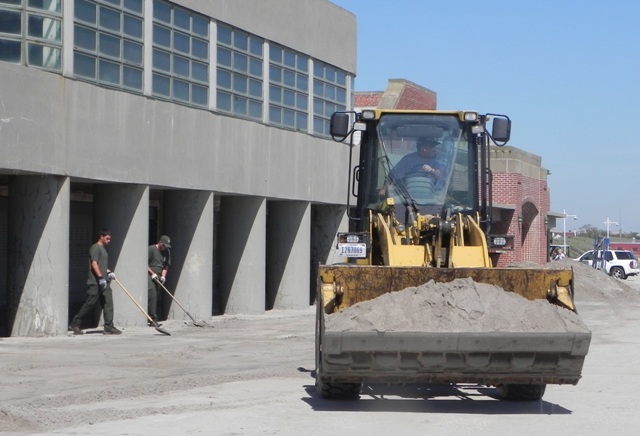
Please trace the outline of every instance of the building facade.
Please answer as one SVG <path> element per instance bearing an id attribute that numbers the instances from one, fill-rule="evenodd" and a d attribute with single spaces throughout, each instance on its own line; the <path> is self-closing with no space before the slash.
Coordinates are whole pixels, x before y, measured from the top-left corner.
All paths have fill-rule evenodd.
<path id="1" fill-rule="evenodd" d="M 329 117 L 336 110 L 350 109 L 356 58 L 356 28 L 354 15 L 326 0 L 67 0 L 0 0 L 0 323 L 0 336 L 28 336 L 65 334 L 69 319 L 85 299 L 88 249 L 103 227 L 114 232 L 109 249 L 110 267 L 140 302 L 146 301 L 146 248 L 163 233 L 172 237 L 172 265 L 166 283 L 191 314 L 202 319 L 221 313 L 259 314 L 274 308 L 290 309 L 307 308 L 314 300 L 316 264 L 332 261 L 335 233 L 346 228 L 346 184 L 349 149 L 328 137 Z M 114 284 L 117 326 L 144 325 L 147 320 Z M 161 317 L 184 319 L 182 311 L 164 300 Z"/>

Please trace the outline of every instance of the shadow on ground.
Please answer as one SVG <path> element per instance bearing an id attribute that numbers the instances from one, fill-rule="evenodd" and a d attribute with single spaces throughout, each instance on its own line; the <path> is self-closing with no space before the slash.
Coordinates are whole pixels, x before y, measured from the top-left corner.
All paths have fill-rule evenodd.
<path id="1" fill-rule="evenodd" d="M 515 415 L 521 414 L 558 415 L 569 415 L 571 411 L 561 406 L 544 401 L 515 402 L 499 400 L 495 389 L 490 387 L 475 385 L 427 384 L 415 384 L 399 386 L 394 385 L 364 384 L 360 396 L 360 400 L 330 400 L 321 398 L 317 392 L 314 385 L 304 385 L 308 396 L 301 399 L 317 411 L 382 412 L 460 413 L 477 414 Z"/>

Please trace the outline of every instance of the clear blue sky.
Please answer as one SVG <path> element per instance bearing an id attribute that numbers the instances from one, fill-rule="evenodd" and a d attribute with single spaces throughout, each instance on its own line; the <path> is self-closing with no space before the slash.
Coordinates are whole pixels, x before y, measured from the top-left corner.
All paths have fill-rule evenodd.
<path id="1" fill-rule="evenodd" d="M 507 114 L 513 121 L 511 145 L 542 157 L 542 166 L 548 169 L 552 211 L 579 216 L 577 220 L 566 219 L 567 231 L 589 224 L 604 230 L 607 217 L 621 226 L 610 225 L 611 233 L 640 231 L 640 2 L 627 0 L 596 1 L 592 0 L 487 0 L 483 2 L 434 0 L 331 0 L 356 15 L 358 28 L 356 91 L 385 90 L 389 78 L 406 79 L 437 92 L 439 109 L 466 109 Z"/>

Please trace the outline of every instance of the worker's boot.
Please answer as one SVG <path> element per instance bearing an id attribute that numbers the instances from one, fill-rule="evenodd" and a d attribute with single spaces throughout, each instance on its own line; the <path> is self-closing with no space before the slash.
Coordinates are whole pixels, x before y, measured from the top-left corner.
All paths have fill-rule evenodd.
<path id="1" fill-rule="evenodd" d="M 71 324 L 68 329 L 70 331 L 74 333 L 74 335 L 82 335 L 83 333 L 83 332 L 78 325 L 72 324 Z"/>
<path id="2" fill-rule="evenodd" d="M 112 326 L 104 326 L 104 329 L 103 334 L 106 335 L 120 335 L 122 332 L 118 329 Z"/>

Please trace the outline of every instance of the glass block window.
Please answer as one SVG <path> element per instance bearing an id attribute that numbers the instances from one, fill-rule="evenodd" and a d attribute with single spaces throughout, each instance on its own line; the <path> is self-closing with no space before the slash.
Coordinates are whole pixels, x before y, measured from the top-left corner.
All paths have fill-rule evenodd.
<path id="1" fill-rule="evenodd" d="M 62 68 L 62 0 L 0 0 L 0 61 L 5 61 L 27 66 L 31 66 L 60 72 Z"/>
<path id="2" fill-rule="evenodd" d="M 314 61 L 313 104 L 313 123 L 314 133 L 323 136 L 330 136 L 329 128 L 331 115 L 336 111 L 342 111 L 346 110 L 347 104 L 347 73 L 332 66 L 318 61 Z"/>
<path id="3" fill-rule="evenodd" d="M 191 11 L 164 1 L 155 0 L 153 6 L 153 79 L 152 89 L 153 95 L 188 104 L 203 107 L 208 107 L 209 73 L 209 18 Z"/>
<path id="4" fill-rule="evenodd" d="M 263 103 L 263 40 L 247 33 L 219 23 L 217 27 L 217 80 L 216 89 L 217 110 L 256 120 L 262 121 Z"/>
<path id="5" fill-rule="evenodd" d="M 308 90 L 309 84 L 308 57 L 277 45 L 270 45 L 269 62 L 269 123 L 302 131 L 307 131 L 308 113 Z"/>
<path id="6" fill-rule="evenodd" d="M 144 0 L 75 0 L 74 5 L 74 77 L 107 85 L 139 92 L 143 92 L 143 32 L 144 22 L 143 18 Z"/>

